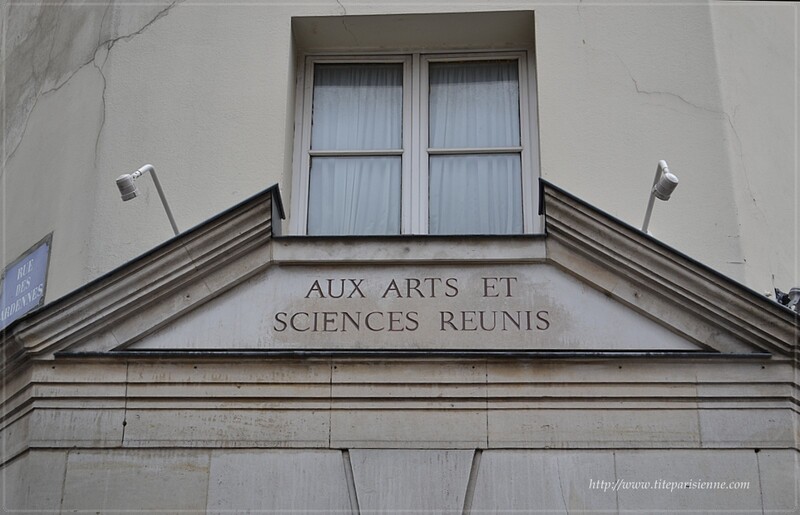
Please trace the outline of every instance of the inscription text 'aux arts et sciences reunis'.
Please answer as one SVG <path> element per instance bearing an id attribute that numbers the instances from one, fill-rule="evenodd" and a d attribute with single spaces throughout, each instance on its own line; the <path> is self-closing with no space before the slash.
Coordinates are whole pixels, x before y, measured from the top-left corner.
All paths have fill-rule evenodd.
<path id="1" fill-rule="evenodd" d="M 480 277 L 476 284 L 466 284 L 455 277 L 433 277 L 390 279 L 384 283 L 370 284 L 363 278 L 330 278 L 313 280 L 302 294 L 315 307 L 307 310 L 281 311 L 274 314 L 273 330 L 279 333 L 286 332 L 304 333 L 309 332 L 414 332 L 419 330 L 444 332 L 461 331 L 491 332 L 500 331 L 547 331 L 551 326 L 550 313 L 546 310 L 522 309 L 492 309 L 492 301 L 515 299 L 519 285 L 518 277 L 507 276 L 503 277 Z M 481 309 L 441 309 L 444 303 L 455 300 L 460 296 L 471 296 L 478 302 Z M 420 311 L 426 309 L 426 302 L 436 301 L 436 327 L 422 327 Z M 380 306 L 401 299 L 415 299 L 412 309 L 379 309 Z M 375 300 L 375 309 L 345 309 L 350 299 Z M 321 302 L 326 304 L 331 309 L 318 309 Z"/>

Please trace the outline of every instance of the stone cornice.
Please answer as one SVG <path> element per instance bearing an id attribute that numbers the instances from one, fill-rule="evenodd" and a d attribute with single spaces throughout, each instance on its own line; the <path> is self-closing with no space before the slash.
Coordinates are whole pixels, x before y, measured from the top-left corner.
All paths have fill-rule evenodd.
<path id="1" fill-rule="evenodd" d="M 683 328 L 687 336 L 702 344 L 713 338 L 717 343 L 735 339 L 761 349 L 798 360 L 798 344 L 800 340 L 800 323 L 797 314 L 669 247 L 639 230 L 620 221 L 547 182 L 542 181 L 548 259 L 573 273 L 579 260 L 582 268 L 595 267 L 597 273 L 585 274 L 581 277 L 626 304 L 655 319 L 663 319 L 663 309 L 643 301 L 643 292 L 673 307 L 673 311 L 691 314 L 717 332 L 688 327 Z M 633 287 L 618 284 L 618 277 L 624 277 Z"/>

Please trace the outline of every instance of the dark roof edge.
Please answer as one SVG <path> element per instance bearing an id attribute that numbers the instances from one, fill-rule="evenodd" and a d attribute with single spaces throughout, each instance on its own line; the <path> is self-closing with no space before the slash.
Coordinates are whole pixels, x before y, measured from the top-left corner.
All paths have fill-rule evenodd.
<path id="1" fill-rule="evenodd" d="M 264 189 L 207 219 L 172 237 L 152 248 L 73 290 L 37 308 L 30 311 L 23 316 L 15 320 L 0 331 L 0 341 L 4 340 L 6 336 L 12 334 L 17 325 L 35 315 L 58 304 L 65 302 L 113 276 L 132 264 L 156 253 L 177 242 L 194 234 L 206 226 L 227 216 L 246 205 L 258 202 L 271 195 L 276 202 L 281 219 L 285 219 L 285 214 L 278 182 Z"/>
<path id="2" fill-rule="evenodd" d="M 800 314 L 768 298 L 736 280 L 668 245 L 638 228 L 600 209 L 569 192 L 540 177 L 540 199 L 539 214 L 546 216 L 546 203 L 543 186 L 553 190 L 586 208 L 632 232 L 658 247 L 674 255 L 718 279 L 726 284 L 743 292 L 769 307 L 777 308 L 785 313 L 793 315 L 797 321 L 800 321 Z"/>
<path id="3" fill-rule="evenodd" d="M 517 359 L 623 359 L 651 358 L 670 359 L 734 359 L 767 360 L 772 359 L 772 354 L 765 352 L 739 353 L 726 353 L 702 351 L 684 351 L 662 350 L 645 351 L 627 350 L 610 351 L 592 350 L 579 351 L 550 349 L 535 350 L 517 349 L 483 349 L 479 350 L 463 349 L 274 349 L 183 350 L 179 349 L 100 351 L 78 352 L 61 351 L 54 354 L 58 358 L 123 358 L 146 359 L 209 358 L 402 358 Z"/>

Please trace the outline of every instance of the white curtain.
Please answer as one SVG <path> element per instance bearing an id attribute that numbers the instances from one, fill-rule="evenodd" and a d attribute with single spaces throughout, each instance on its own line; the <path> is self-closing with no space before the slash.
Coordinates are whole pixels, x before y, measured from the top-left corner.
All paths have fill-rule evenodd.
<path id="1" fill-rule="evenodd" d="M 401 157 L 316 157 L 312 159 L 309 195 L 308 235 L 366 235 L 399 234 L 400 226 Z"/>
<path id="2" fill-rule="evenodd" d="M 522 232 L 522 214 L 520 157 L 516 154 L 499 154 L 491 155 L 479 154 L 459 156 L 431 156 L 429 181 L 430 197 L 429 222 L 431 234 L 514 234 Z"/>
<path id="3" fill-rule="evenodd" d="M 429 63 L 430 86 L 429 109 L 429 145 L 431 149 L 520 147 L 519 87 L 517 61 L 477 61 L 463 62 Z M 434 234 L 502 234 L 522 232 L 521 171 L 520 153 L 452 154 L 446 155 L 431 155 L 429 162 L 429 233 Z"/>
<path id="4" fill-rule="evenodd" d="M 311 150 L 390 150 L 402 148 L 402 64 L 319 64 L 315 66 L 313 101 Z M 325 156 L 311 158 L 309 190 L 308 235 L 395 234 L 400 232 L 401 172 L 401 157 L 396 157 Z"/>

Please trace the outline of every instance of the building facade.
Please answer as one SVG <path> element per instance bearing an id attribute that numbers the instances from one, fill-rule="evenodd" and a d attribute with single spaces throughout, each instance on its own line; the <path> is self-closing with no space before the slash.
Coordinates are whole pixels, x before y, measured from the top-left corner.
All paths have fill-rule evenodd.
<path id="1" fill-rule="evenodd" d="M 168 3 L 10 3 L 4 6 L 3 303 L 10 317 L 3 332 L 3 508 L 8 511 L 342 511 L 418 510 L 427 512 L 720 510 L 794 512 L 798 507 L 797 314 L 763 294 L 798 285 L 796 5 L 735 2 L 630 3 L 272 2 L 224 5 L 188 1 Z M 671 201 L 657 204 L 648 235 L 639 229 L 656 164 L 664 158 L 681 182 Z M 113 179 L 152 162 L 179 229 L 174 238 L 147 170 L 137 181 L 140 197 L 123 205 Z"/>

